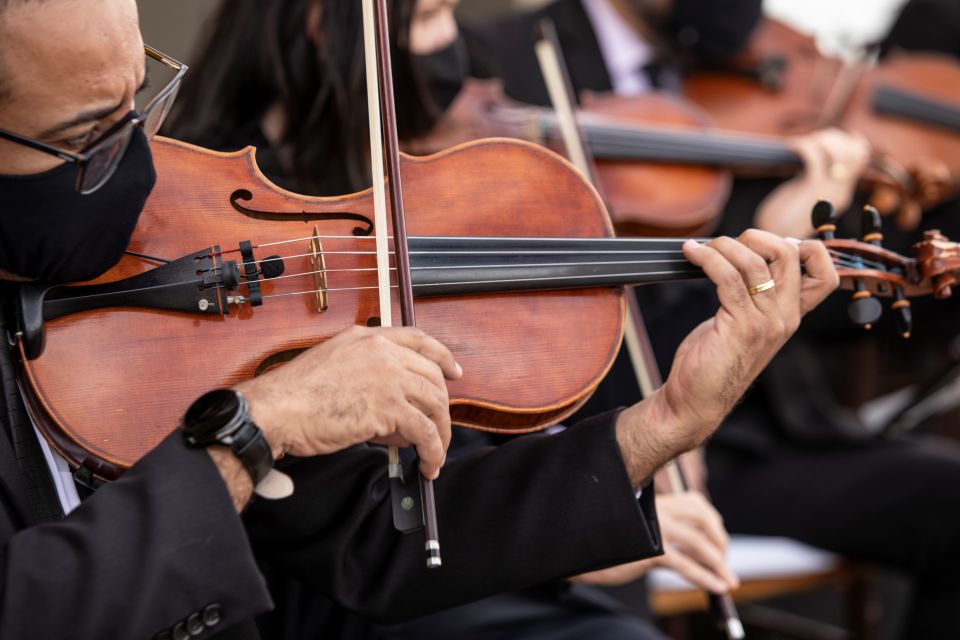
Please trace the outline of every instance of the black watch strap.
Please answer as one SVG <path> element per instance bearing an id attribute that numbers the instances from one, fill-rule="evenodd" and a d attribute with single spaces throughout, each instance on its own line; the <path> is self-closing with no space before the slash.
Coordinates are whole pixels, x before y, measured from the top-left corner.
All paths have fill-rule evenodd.
<path id="1" fill-rule="evenodd" d="M 184 417 L 183 432 L 186 444 L 191 447 L 204 447 L 218 444 L 229 447 L 242 463 L 249 473 L 255 486 L 266 477 L 273 465 L 273 456 L 269 444 L 261 431 L 249 414 L 246 400 L 242 394 L 233 389 L 220 389 L 206 393 L 195 401 Z"/>
<path id="2" fill-rule="evenodd" d="M 251 476 L 255 487 L 267 475 L 272 468 L 274 462 L 271 449 L 261 431 L 248 417 L 237 436 L 230 445 L 231 449 L 240 460 Z"/>

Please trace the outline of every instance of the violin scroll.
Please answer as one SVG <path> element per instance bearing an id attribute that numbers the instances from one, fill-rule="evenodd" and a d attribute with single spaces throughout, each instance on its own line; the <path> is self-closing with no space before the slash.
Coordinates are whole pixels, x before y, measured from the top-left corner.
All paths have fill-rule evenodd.
<path id="1" fill-rule="evenodd" d="M 830 202 L 820 201 L 813 207 L 812 222 L 818 237 L 828 247 L 841 280 L 841 287 L 854 292 L 848 310 L 852 321 L 869 330 L 882 314 L 881 298 L 892 299 L 891 308 L 894 312 L 898 331 L 902 337 L 909 338 L 912 330 L 912 312 L 910 298 L 931 295 L 941 299 L 949 297 L 960 273 L 960 245 L 951 241 L 936 230 L 925 231 L 924 240 L 913 246 L 914 257 L 906 257 L 883 248 L 880 213 L 873 207 L 865 207 L 861 220 L 861 238 L 857 240 L 843 240 L 835 238 L 837 214 Z"/>
<path id="2" fill-rule="evenodd" d="M 939 299 L 949 298 L 952 293 L 952 286 L 958 282 L 956 274 L 960 267 L 960 255 L 957 243 L 951 241 L 937 230 L 929 230 L 924 232 L 924 240 L 916 245 L 917 260 L 921 271 L 931 283 L 933 295 Z"/>

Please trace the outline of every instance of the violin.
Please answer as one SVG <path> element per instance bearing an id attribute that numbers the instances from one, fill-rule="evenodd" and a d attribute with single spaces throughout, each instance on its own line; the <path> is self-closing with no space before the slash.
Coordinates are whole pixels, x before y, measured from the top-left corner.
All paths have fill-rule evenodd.
<path id="1" fill-rule="evenodd" d="M 843 69 L 842 60 L 822 55 L 814 39 L 778 21 L 765 16 L 758 25 L 744 50 L 720 66 L 696 70 L 685 76 L 682 88 L 683 96 L 705 110 L 719 127 L 729 130 L 774 135 L 786 135 L 807 132 L 817 128 L 817 115 L 827 102 L 833 86 Z"/>
<path id="2" fill-rule="evenodd" d="M 898 52 L 864 73 L 835 113 L 825 115 L 825 124 L 833 124 L 865 135 L 890 172 L 900 174 L 899 183 L 905 184 L 911 196 L 905 200 L 900 192 L 886 193 L 886 202 L 903 200 L 914 203 L 900 210 L 900 225 L 905 228 L 914 228 L 918 223 L 922 211 L 954 197 L 960 193 L 960 102 L 956 96 L 960 85 L 960 65 L 956 60 L 943 55 Z M 878 201 L 878 206 L 884 207 L 887 203 Z"/>
<path id="3" fill-rule="evenodd" d="M 729 197 L 734 176 L 792 176 L 802 171 L 805 162 L 783 136 L 720 130 L 712 126 L 710 117 L 695 105 L 678 96 L 654 93 L 631 97 L 585 94 L 576 119 L 595 164 L 597 181 L 601 185 L 619 235 L 636 236 L 706 235 L 714 229 Z M 444 118 L 425 136 L 405 142 L 405 149 L 422 155 L 471 139 L 494 136 L 516 137 L 561 150 L 557 119 L 551 110 L 515 103 L 504 96 L 499 82 L 470 80 Z M 862 187 L 881 196 L 876 204 L 885 215 L 919 199 L 931 205 L 931 190 L 913 194 L 922 184 L 884 154 L 877 154 L 869 170 L 860 178 Z"/>
<path id="4" fill-rule="evenodd" d="M 899 226 L 906 229 L 916 228 L 923 211 L 955 196 L 960 188 L 960 105 L 956 97 L 960 81 L 960 63 L 944 55 L 898 52 L 873 67 L 862 62 L 846 65 L 838 59 L 820 55 L 814 40 L 772 19 L 763 20 L 745 51 L 724 68 L 694 72 L 684 80 L 683 95 L 705 110 L 720 128 L 767 135 L 793 135 L 832 126 L 863 134 L 875 151 L 869 178 L 872 203 L 884 213 L 897 213 Z"/>
<path id="5" fill-rule="evenodd" d="M 20 290 L 20 379 L 32 418 L 59 453 L 103 478 L 115 478 L 177 427 L 185 399 L 259 375 L 352 325 L 379 324 L 372 191 L 330 198 L 304 197 L 270 184 L 256 166 L 254 149 L 222 154 L 160 137 L 151 143 L 158 176 L 126 255 L 114 268 L 93 282 L 72 286 L 23 285 Z M 616 238 L 602 201 L 583 176 L 562 158 L 537 145 L 511 139 L 471 142 L 425 158 L 402 157 L 412 287 L 419 326 L 449 346 L 467 373 L 449 385 L 452 420 L 458 425 L 498 432 L 529 432 L 557 423 L 582 405 L 603 378 L 618 351 L 624 324 L 623 286 L 703 277 L 681 252 L 682 239 Z M 939 238 L 925 240 L 909 260 L 875 245 L 868 241 L 828 241 L 845 284 L 860 300 L 929 294 L 948 295 L 960 262 L 955 244 Z M 836 216 L 826 204 L 819 206 L 815 225 L 825 234 Z"/>
<path id="6" fill-rule="evenodd" d="M 658 93 L 635 97 L 585 96 L 576 118 L 595 164 L 598 182 L 602 187 L 617 229 L 621 235 L 706 235 L 715 227 L 732 187 L 733 171 L 791 176 L 802 168 L 802 158 L 779 138 L 714 131 L 707 116 L 694 105 L 678 97 Z M 431 153 L 471 139 L 494 136 L 524 139 L 558 150 L 562 147 L 556 118 L 551 110 L 514 102 L 505 97 L 498 81 L 468 80 L 458 99 L 433 130 L 425 136 L 404 142 L 405 149 L 417 154 Z"/>

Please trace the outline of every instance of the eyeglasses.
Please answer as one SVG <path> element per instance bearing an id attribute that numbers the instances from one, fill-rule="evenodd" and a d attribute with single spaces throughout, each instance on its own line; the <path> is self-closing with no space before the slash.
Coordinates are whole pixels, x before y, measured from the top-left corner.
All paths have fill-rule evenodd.
<path id="1" fill-rule="evenodd" d="M 14 142 L 57 157 L 62 160 L 73 163 L 79 168 L 75 188 L 82 194 L 90 194 L 105 184 L 114 174 L 128 147 L 136 128 L 141 127 L 148 140 L 156 135 L 174 102 L 183 77 L 188 70 L 188 66 L 146 45 L 144 54 L 176 72 L 175 77 L 159 92 L 152 98 L 139 114 L 133 111 L 78 153 L 69 152 L 37 140 L 0 129 L 0 138 Z"/>

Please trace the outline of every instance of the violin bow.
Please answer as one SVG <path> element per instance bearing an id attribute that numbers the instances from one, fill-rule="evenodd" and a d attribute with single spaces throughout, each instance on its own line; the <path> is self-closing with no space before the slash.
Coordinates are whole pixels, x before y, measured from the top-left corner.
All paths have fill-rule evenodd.
<path id="1" fill-rule="evenodd" d="M 390 265 L 386 203 L 389 194 L 393 237 L 393 248 L 396 267 L 402 326 L 416 326 L 405 219 L 396 115 L 386 0 L 361 0 L 363 8 L 364 43 L 371 153 L 381 326 L 393 326 Z M 407 533 L 424 525 L 426 536 L 426 566 L 431 569 L 441 567 L 441 559 L 433 483 L 417 472 L 420 484 L 405 482 L 398 449 L 391 446 L 388 451 L 394 526 Z"/>
<path id="2" fill-rule="evenodd" d="M 594 163 L 584 143 L 585 138 L 577 122 L 574 109 L 575 96 L 554 23 L 548 19 L 541 19 L 535 27 L 535 50 L 554 110 L 567 154 L 573 164 L 591 181 L 603 199 L 602 186 L 597 179 Z M 643 398 L 651 396 L 663 383 L 639 306 L 631 291 L 625 291 L 626 315 L 624 329 L 624 340 Z M 731 594 L 708 594 L 711 612 L 718 618 L 718 625 L 729 640 L 743 640 L 746 635 Z M 678 460 L 671 460 L 665 467 L 672 493 L 683 493 L 689 488 Z"/>

